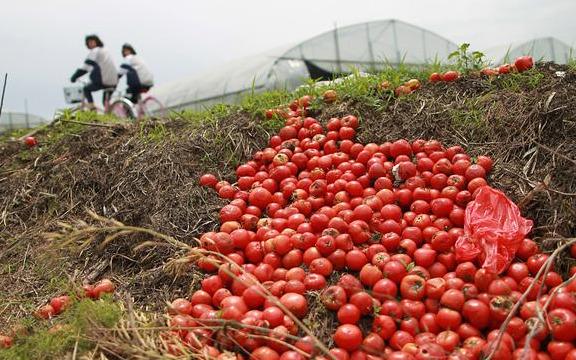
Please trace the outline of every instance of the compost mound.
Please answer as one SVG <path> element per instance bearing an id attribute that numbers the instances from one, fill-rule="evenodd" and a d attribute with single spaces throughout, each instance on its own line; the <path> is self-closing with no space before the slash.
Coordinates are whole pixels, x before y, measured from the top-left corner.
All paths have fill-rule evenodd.
<path id="1" fill-rule="evenodd" d="M 135 299 L 137 305 L 163 309 L 166 301 L 189 291 L 188 285 L 200 279 L 192 270 L 176 278 L 162 270 L 166 261 L 178 255 L 168 248 L 157 246 L 136 252 L 132 249 L 137 241 L 154 240 L 142 235 L 132 235 L 104 248 L 93 246 L 80 252 L 56 247 L 44 239 L 43 234 L 57 229 L 60 222 L 79 223 L 89 220 L 86 209 L 129 225 L 150 228 L 192 245 L 200 234 L 217 227 L 218 210 L 225 204 L 215 193 L 199 186 L 198 179 L 205 172 L 215 173 L 222 179 L 233 180 L 235 165 L 249 159 L 253 152 L 266 146 L 269 135 L 260 118 L 244 112 L 237 112 L 220 119 L 198 123 L 175 117 L 169 120 L 152 120 L 145 123 L 106 127 L 84 126 L 37 150 L 24 153 L 23 146 L 12 143 L 0 144 L 0 263 L 11 265 L 0 278 L 0 288 L 11 290 L 0 298 L 10 300 L 0 316 L 0 324 L 10 323 L 26 314 L 21 304 L 25 302 L 39 304 L 62 291 L 50 285 L 50 279 L 71 277 L 92 281 L 105 275 L 114 278 L 122 290 L 129 292 Z M 373 95 L 380 101 L 370 104 L 343 96 L 341 102 L 323 107 L 311 115 L 325 123 L 331 118 L 352 114 L 361 119 L 358 138 L 361 143 L 380 142 L 399 139 L 437 139 L 447 146 L 459 144 L 471 155 L 488 154 L 496 161 L 490 180 L 492 186 L 503 191 L 521 207 L 524 216 L 534 221 L 533 239 L 576 236 L 576 74 L 567 68 L 552 64 L 540 64 L 537 77 L 524 77 L 512 83 L 504 77 L 491 80 L 467 76 L 453 83 L 427 84 L 414 94 L 390 102 L 375 90 Z M 38 134 L 40 144 L 51 135 L 49 129 Z M 570 264 L 566 260 L 558 266 L 565 271 Z M 552 249 L 555 243 L 546 243 L 543 247 Z M 566 76 L 558 77 L 556 71 L 564 71 Z"/>

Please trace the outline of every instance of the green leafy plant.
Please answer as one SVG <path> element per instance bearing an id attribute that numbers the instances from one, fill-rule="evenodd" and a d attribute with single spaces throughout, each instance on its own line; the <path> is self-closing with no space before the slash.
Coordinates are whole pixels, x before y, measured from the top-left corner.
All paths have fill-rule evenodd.
<path id="1" fill-rule="evenodd" d="M 477 71 L 483 68 L 487 63 L 485 59 L 485 54 L 479 51 L 470 51 L 470 43 L 464 43 L 459 46 L 459 48 L 450 54 L 449 53 L 448 59 L 454 62 L 454 64 L 460 72 L 464 73 L 468 73 L 472 71 Z"/>

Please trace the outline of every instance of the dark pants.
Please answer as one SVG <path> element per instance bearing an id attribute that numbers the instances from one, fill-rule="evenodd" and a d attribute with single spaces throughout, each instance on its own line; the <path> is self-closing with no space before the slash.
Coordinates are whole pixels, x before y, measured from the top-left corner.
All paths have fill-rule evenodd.
<path id="1" fill-rule="evenodd" d="M 128 87 L 126 96 L 133 104 L 137 104 L 140 99 L 140 95 L 150 90 L 151 86 L 146 86 L 142 85 L 137 87 L 133 86 Z"/>
<path id="2" fill-rule="evenodd" d="M 107 102 L 110 98 L 113 92 L 114 91 L 112 86 L 108 86 L 101 84 L 91 83 L 86 85 L 83 89 L 84 95 L 86 99 L 89 103 L 93 103 L 94 102 L 92 94 L 92 92 L 101 90 L 106 89 L 110 89 L 103 92 L 103 99 L 102 97 L 103 104 L 106 104 Z"/>

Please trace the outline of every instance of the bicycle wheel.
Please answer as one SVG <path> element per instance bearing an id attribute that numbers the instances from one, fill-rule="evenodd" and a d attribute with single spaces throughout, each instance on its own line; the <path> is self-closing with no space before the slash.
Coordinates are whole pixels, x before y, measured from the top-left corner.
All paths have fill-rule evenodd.
<path id="1" fill-rule="evenodd" d="M 162 117 L 166 115 L 166 111 L 163 105 L 159 100 L 152 96 L 149 96 L 141 101 L 140 107 L 142 115 L 150 117 L 151 116 Z"/>
<path id="2" fill-rule="evenodd" d="M 119 118 L 126 119 L 130 118 L 131 119 L 135 118 L 134 110 L 131 104 L 126 101 L 122 99 L 118 99 L 110 104 L 108 113 L 115 116 Z"/>

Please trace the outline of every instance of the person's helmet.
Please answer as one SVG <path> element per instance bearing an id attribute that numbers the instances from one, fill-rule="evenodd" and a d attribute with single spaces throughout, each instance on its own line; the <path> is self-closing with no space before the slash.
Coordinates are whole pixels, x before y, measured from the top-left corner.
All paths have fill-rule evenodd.
<path id="1" fill-rule="evenodd" d="M 87 47 L 89 41 L 92 40 L 94 40 L 97 44 L 98 47 L 103 47 L 104 45 L 103 43 L 98 36 L 94 34 L 90 34 L 85 37 L 85 43 Z"/>
<path id="2" fill-rule="evenodd" d="M 126 43 L 122 45 L 122 51 L 126 50 L 130 51 L 133 55 L 135 55 L 137 54 L 133 47 L 128 43 Z"/>

